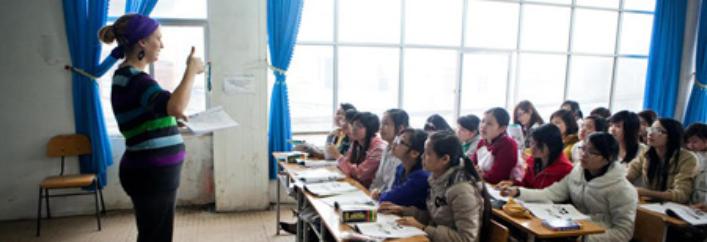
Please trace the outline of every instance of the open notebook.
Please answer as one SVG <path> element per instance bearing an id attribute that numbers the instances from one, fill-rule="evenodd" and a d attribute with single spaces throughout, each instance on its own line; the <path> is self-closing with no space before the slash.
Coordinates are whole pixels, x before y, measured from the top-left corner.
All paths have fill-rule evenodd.
<path id="1" fill-rule="evenodd" d="M 669 215 L 678 217 L 692 225 L 703 225 L 707 224 L 707 213 L 701 211 L 684 205 L 671 202 L 667 202 L 665 203 L 657 203 L 645 204 L 639 205 L 643 208 L 656 212 Z"/>

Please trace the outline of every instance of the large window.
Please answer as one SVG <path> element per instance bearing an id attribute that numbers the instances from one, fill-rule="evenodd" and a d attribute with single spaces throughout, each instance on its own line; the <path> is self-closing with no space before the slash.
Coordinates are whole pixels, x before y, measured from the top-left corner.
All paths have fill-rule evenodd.
<path id="1" fill-rule="evenodd" d="M 146 71 L 152 75 L 162 88 L 173 91 L 180 82 L 186 65 L 186 59 L 191 46 L 195 46 L 197 51 L 196 55 L 206 59 L 207 45 L 205 40 L 207 27 L 206 0 L 160 0 L 150 16 L 160 21 L 164 47 L 161 51 L 159 60 L 151 65 Z M 117 123 L 114 117 L 110 99 L 112 74 L 120 62 L 99 79 L 99 83 L 104 114 L 109 134 L 114 135 L 119 135 Z M 205 75 L 198 75 L 194 83 L 190 102 L 185 113 L 190 114 L 205 110 L 207 103 L 207 98 L 205 86 Z M 109 25 L 124 13 L 125 0 L 110 0 L 109 5 Z M 101 58 L 105 58 L 115 46 L 115 44 L 103 46 Z"/>
<path id="2" fill-rule="evenodd" d="M 400 107 L 409 112 L 414 127 L 422 127 L 427 116 L 434 113 L 442 114 L 451 123 L 460 115 L 471 113 L 479 115 L 486 109 L 497 106 L 512 109 L 516 102 L 527 99 L 534 103 L 545 118 L 558 108 L 563 100 L 570 99 L 578 101 L 586 113 L 598 106 L 608 107 L 615 111 L 623 109 L 637 110 L 641 108 L 655 0 L 449 0 L 441 1 L 407 0 L 376 1 L 366 0 L 307 0 L 304 6 L 301 28 L 288 79 L 289 94 L 293 129 L 295 133 L 330 130 L 332 115 L 338 103 L 349 102 L 366 111 L 372 111 L 379 115 L 388 108 Z"/>

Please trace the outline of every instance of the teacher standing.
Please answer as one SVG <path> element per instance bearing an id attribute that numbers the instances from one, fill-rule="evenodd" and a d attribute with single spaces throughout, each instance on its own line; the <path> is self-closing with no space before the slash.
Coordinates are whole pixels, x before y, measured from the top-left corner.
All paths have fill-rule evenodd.
<path id="1" fill-rule="evenodd" d="M 172 241 L 176 195 L 179 184 L 181 167 L 185 156 L 185 147 L 175 119 L 186 119 L 184 112 L 189 102 L 195 75 L 203 73 L 204 67 L 202 60 L 194 56 L 195 48 L 191 48 L 183 78 L 173 93 L 163 89 L 152 77 L 143 70 L 158 59 L 160 51 L 163 47 L 159 23 L 148 17 L 136 14 L 129 14 L 121 17 L 112 25 L 103 27 L 98 34 L 101 41 L 107 44 L 117 41 L 118 45 L 110 54 L 117 59 L 126 58 L 115 72 L 112 80 L 111 103 L 120 131 L 125 138 L 126 150 L 120 162 L 120 180 L 124 190 L 131 198 L 134 208 L 138 231 L 137 241 Z"/>

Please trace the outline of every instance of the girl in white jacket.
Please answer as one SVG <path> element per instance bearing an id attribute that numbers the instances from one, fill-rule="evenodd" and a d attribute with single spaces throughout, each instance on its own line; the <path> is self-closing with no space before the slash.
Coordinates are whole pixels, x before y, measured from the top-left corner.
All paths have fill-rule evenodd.
<path id="1" fill-rule="evenodd" d="M 560 202 L 569 200 L 580 211 L 590 216 L 592 222 L 600 224 L 606 229 L 605 233 L 586 236 L 583 240 L 593 242 L 604 241 L 622 242 L 629 241 L 632 237 L 638 200 L 636 190 L 629 181 L 625 179 L 626 174 L 625 167 L 617 163 L 618 145 L 615 139 L 610 135 L 604 132 L 600 132 L 590 135 L 584 145 L 581 166 L 575 166 L 571 173 L 562 180 L 545 189 L 540 190 L 511 187 L 503 190 L 501 194 L 515 196 L 524 201 L 543 202 Z"/>

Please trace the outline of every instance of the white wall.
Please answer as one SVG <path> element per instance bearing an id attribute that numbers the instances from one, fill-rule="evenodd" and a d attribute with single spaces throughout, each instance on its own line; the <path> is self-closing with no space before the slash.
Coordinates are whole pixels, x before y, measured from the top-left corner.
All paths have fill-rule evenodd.
<path id="1" fill-rule="evenodd" d="M 210 0 L 208 8 L 209 16 L 209 41 L 212 65 L 212 80 L 213 84 L 212 105 L 222 105 L 229 114 L 240 123 L 239 127 L 215 134 L 214 139 L 214 173 L 216 192 L 216 210 L 221 211 L 260 209 L 268 207 L 270 200 L 268 183 L 267 146 L 267 100 L 266 23 L 265 13 L 266 1 L 254 1 L 244 0 L 230 1 Z M 222 90 L 224 79 L 236 75 L 253 75 L 250 93 L 225 94 Z"/>

